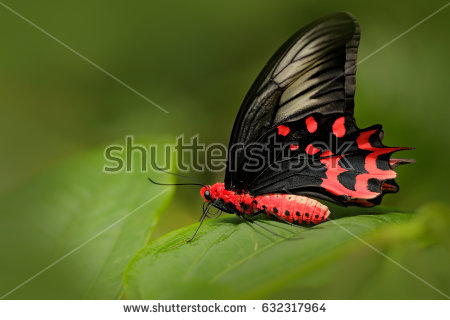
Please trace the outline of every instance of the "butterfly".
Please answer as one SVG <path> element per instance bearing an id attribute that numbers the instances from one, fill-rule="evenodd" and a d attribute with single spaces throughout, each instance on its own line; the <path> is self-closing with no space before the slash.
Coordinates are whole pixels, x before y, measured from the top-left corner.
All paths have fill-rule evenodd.
<path id="1" fill-rule="evenodd" d="M 413 162 L 408 159 L 391 158 L 391 153 L 410 148 L 388 147 L 382 144 L 383 134 L 381 124 L 362 129 L 358 128 L 354 116 L 355 79 L 360 31 L 358 22 L 351 14 L 343 12 L 324 17 L 305 26 L 288 39 L 271 58 L 256 79 L 243 101 L 233 127 L 229 144 L 225 177 L 225 182 L 202 186 L 200 193 L 205 202 L 200 226 L 212 206 L 223 212 L 235 214 L 245 221 L 253 222 L 253 217 L 262 213 L 290 224 L 317 224 L 327 220 L 331 211 L 316 199 L 326 200 L 342 206 L 352 205 L 366 207 L 378 205 L 385 194 L 398 192 L 399 188 L 394 179 L 398 176 L 394 169 L 397 165 Z"/>

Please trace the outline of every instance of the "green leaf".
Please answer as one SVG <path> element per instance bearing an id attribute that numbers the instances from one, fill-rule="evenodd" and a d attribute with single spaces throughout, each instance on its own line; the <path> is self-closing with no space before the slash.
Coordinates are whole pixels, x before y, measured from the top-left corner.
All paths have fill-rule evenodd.
<path id="1" fill-rule="evenodd" d="M 122 277 L 126 265 L 136 252 L 145 245 L 157 221 L 162 210 L 171 197 L 171 190 L 150 184 L 147 179 L 148 173 L 141 173 L 137 170 L 133 173 L 105 174 L 102 169 L 105 164 L 102 148 L 76 157 L 48 171 L 17 189 L 0 198 L 0 248 L 2 256 L 0 264 L 0 296 L 9 299 L 111 299 L 120 297 L 122 290 Z M 135 156 L 135 170 L 140 164 L 140 158 Z"/>
<path id="2" fill-rule="evenodd" d="M 358 299 L 359 288 L 381 263 L 391 264 L 394 269 L 399 268 L 365 243 L 367 236 L 376 235 L 379 231 L 383 237 L 374 239 L 376 245 L 384 237 L 386 232 L 390 234 L 399 228 L 399 237 L 415 237 L 417 232 L 409 232 L 411 223 L 413 231 L 419 224 L 413 214 L 389 212 L 340 218 L 309 229 L 300 229 L 276 221 L 258 220 L 267 228 L 290 240 L 274 236 L 260 227 L 241 222 L 236 216 L 207 221 L 202 227 L 194 240 L 189 243 L 184 242 L 193 234 L 197 224 L 170 233 L 150 243 L 138 253 L 128 266 L 125 275 L 125 297 L 131 299 L 265 299 L 280 298 L 298 299 L 313 298 L 320 299 L 345 297 Z M 443 298 L 419 281 L 406 274 L 407 281 L 416 281 L 423 293 L 430 293 L 434 297 Z M 341 215 L 348 210 L 354 212 L 362 209 L 345 209 L 333 208 L 332 211 Z M 376 264 L 364 264 L 367 256 L 376 260 Z M 386 242 L 380 245 L 380 250 L 386 249 Z M 350 258 L 352 264 L 341 265 Z M 334 282 L 339 283 L 339 288 L 333 287 Z M 357 283 L 352 282 L 355 274 Z"/>

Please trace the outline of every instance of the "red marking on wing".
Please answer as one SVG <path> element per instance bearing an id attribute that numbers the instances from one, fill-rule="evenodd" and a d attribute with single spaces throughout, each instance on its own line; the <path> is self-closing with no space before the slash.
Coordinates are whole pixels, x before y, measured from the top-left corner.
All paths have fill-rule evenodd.
<path id="1" fill-rule="evenodd" d="M 328 157 L 333 155 L 333 153 L 329 150 L 327 150 L 323 152 L 321 156 L 322 157 Z"/>
<path id="2" fill-rule="evenodd" d="M 294 151 L 298 149 L 300 147 L 297 145 L 291 144 L 290 147 L 291 150 Z"/>
<path id="3" fill-rule="evenodd" d="M 280 125 L 276 128 L 278 129 L 278 134 L 283 136 L 287 136 L 289 134 L 290 130 L 290 128 L 284 125 Z"/>
<path id="4" fill-rule="evenodd" d="M 390 179 L 394 179 L 397 175 L 394 170 L 383 170 L 378 168 L 376 162 L 380 155 L 387 154 L 400 150 L 407 149 L 405 148 L 374 147 L 370 144 L 369 140 L 372 135 L 378 132 L 377 129 L 362 132 L 356 141 L 359 148 L 363 150 L 372 151 L 365 157 L 365 169 L 368 173 L 362 173 L 356 176 L 356 180 L 354 188 L 355 190 L 348 189 L 339 182 L 338 177 L 341 173 L 348 171 L 339 165 L 339 160 L 345 155 L 333 155 L 330 150 L 325 151 L 321 156 L 320 160 L 326 167 L 326 177 L 322 182 L 321 186 L 331 193 L 338 195 L 344 195 L 359 199 L 371 199 L 376 197 L 381 193 L 368 190 L 368 183 L 369 179 L 385 180 Z M 389 189 L 390 185 L 385 184 L 383 188 Z"/>
<path id="5" fill-rule="evenodd" d="M 389 182 L 384 182 L 382 185 L 382 190 L 385 191 L 396 192 L 398 191 L 398 187 L 394 185 L 387 183 Z"/>
<path id="6" fill-rule="evenodd" d="M 310 133 L 314 133 L 317 129 L 317 123 L 313 116 L 309 116 L 305 121 L 307 128 L 307 129 Z"/>
<path id="7" fill-rule="evenodd" d="M 316 148 L 311 144 L 310 144 L 305 148 L 305 152 L 310 155 L 313 155 L 319 152 L 321 150 L 317 148 Z"/>
<path id="8" fill-rule="evenodd" d="M 339 182 L 338 177 L 341 173 L 348 171 L 339 165 L 339 160 L 344 156 L 332 156 L 331 151 L 327 150 L 327 157 L 320 160 L 326 167 L 326 178 L 323 179 L 321 186 L 331 193 L 337 195 L 346 195 L 351 197 L 358 198 L 369 199 L 377 196 L 378 194 L 374 192 L 369 191 L 367 187 L 369 177 L 361 174 L 356 177 L 355 191 L 349 189 L 344 186 Z"/>
<path id="9" fill-rule="evenodd" d="M 339 160 L 344 156 L 334 156 L 332 157 L 324 158 L 320 160 L 327 167 L 326 176 L 327 178 L 323 179 L 321 186 L 331 193 L 337 195 L 345 195 L 349 196 L 353 198 L 370 199 L 375 197 L 379 194 L 368 190 L 368 181 L 370 177 L 366 174 L 361 174 L 356 177 L 355 191 L 347 188 L 339 182 L 338 177 L 341 173 L 348 171 L 339 165 Z"/>
<path id="10" fill-rule="evenodd" d="M 345 117 L 343 116 L 335 120 L 335 121 L 332 126 L 332 130 L 335 136 L 339 138 L 343 137 L 344 136 L 346 132 L 345 123 Z"/>
<path id="11" fill-rule="evenodd" d="M 353 202 L 351 203 L 355 203 L 363 207 L 373 207 L 374 205 L 373 203 L 368 201 L 369 200 L 361 199 L 355 199 L 351 201 Z"/>
<path id="12" fill-rule="evenodd" d="M 413 159 L 407 159 L 399 158 L 389 159 L 389 163 L 392 168 L 393 169 L 397 167 L 398 165 L 405 164 L 413 163 L 416 161 Z M 404 148 L 407 149 L 411 149 L 409 148 Z"/>
<path id="13" fill-rule="evenodd" d="M 390 159 L 389 162 L 391 166 L 393 166 L 397 164 L 401 163 L 405 160 L 401 159 Z"/>
<path id="14" fill-rule="evenodd" d="M 367 172 L 375 178 L 381 180 L 397 178 L 397 173 L 393 170 L 382 170 L 378 168 L 376 162 L 379 156 L 384 154 L 388 154 L 397 151 L 407 149 L 407 148 L 398 147 L 390 148 L 386 147 L 382 148 L 373 147 L 369 141 L 370 137 L 378 131 L 376 129 L 364 132 L 363 131 L 357 139 L 357 144 L 360 149 L 364 150 L 373 151 L 368 155 L 366 156 L 365 163 L 365 168 Z"/>

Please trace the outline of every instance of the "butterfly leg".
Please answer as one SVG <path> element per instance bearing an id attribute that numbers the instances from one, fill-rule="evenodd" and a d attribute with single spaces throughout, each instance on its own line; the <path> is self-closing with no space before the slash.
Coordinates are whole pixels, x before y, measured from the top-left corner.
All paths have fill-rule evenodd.
<path id="1" fill-rule="evenodd" d="M 279 237 L 286 240 L 294 240 L 294 239 L 283 236 L 271 230 L 264 226 L 260 223 L 256 221 L 251 219 L 244 215 L 238 215 L 240 219 L 248 223 L 253 224 L 270 233 L 275 236 Z"/>

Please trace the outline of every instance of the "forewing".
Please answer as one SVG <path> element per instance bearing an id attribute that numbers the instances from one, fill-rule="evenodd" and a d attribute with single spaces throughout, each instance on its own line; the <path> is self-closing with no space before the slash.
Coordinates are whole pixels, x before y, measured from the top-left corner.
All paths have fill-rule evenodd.
<path id="1" fill-rule="evenodd" d="M 339 13 L 315 21 L 295 33 L 271 58 L 257 78 L 243 101 L 233 128 L 230 141 L 225 182 L 226 188 L 231 189 L 243 188 L 243 178 L 241 170 L 234 170 L 242 164 L 244 155 L 239 146 L 244 146 L 256 141 L 279 124 L 289 121 L 301 119 L 309 114 L 316 113 L 325 114 L 338 113 L 353 114 L 353 100 L 355 88 L 356 58 L 359 39 L 359 26 L 355 18 L 347 13 Z"/>

